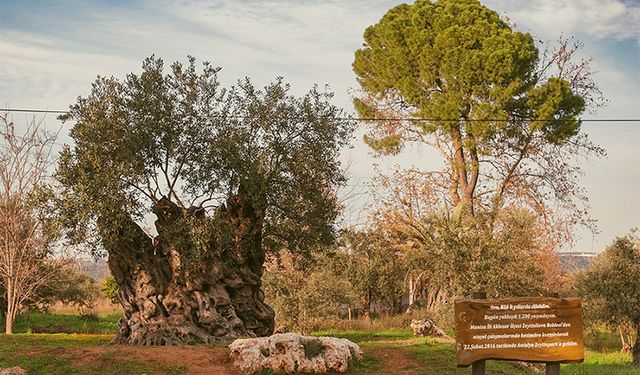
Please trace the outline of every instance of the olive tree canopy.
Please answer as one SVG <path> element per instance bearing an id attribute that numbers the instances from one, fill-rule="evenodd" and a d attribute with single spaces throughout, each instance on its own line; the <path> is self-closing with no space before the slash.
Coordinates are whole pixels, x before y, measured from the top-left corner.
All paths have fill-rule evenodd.
<path id="1" fill-rule="evenodd" d="M 61 204 L 71 240 L 82 241 L 93 238 L 94 251 L 106 250 L 111 271 L 118 283 L 119 296 L 125 311 L 116 342 L 156 344 L 227 340 L 242 335 L 267 335 L 273 330 L 273 310 L 264 303 L 260 283 L 265 252 L 285 248 L 291 251 L 304 251 L 314 244 L 334 241 L 334 221 L 339 211 L 335 191 L 345 180 L 337 158 L 340 149 L 348 143 L 352 126 L 339 109 L 329 103 L 332 95 L 314 88 L 301 98 L 290 95 L 288 86 L 279 79 L 259 91 L 246 78 L 230 89 L 223 88 L 217 79 L 218 69 L 205 62 L 199 70 L 193 57 L 186 66 L 176 61 L 165 75 L 162 59 L 152 57 L 144 60 L 142 74 L 128 74 L 125 80 L 101 77 L 94 82 L 89 96 L 78 99 L 64 118 L 76 121 L 70 133 L 76 144 L 63 150 L 57 176 L 65 190 Z M 143 230 L 141 222 L 152 213 L 156 216 L 155 230 Z"/>

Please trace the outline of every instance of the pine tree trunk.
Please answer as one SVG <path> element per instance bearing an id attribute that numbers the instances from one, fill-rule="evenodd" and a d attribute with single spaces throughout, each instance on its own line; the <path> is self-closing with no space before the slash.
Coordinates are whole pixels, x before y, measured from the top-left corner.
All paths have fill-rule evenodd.
<path id="1" fill-rule="evenodd" d="M 209 343 L 227 343 L 239 337 L 250 337 L 270 335 L 274 328 L 274 311 L 264 303 L 264 295 L 260 288 L 264 255 L 261 250 L 262 218 L 239 197 L 234 197 L 218 209 L 218 216 L 225 221 L 230 232 L 227 239 L 211 237 L 207 250 L 191 263 L 185 263 L 184 255 L 194 251 L 192 243 L 179 240 L 181 233 L 189 233 L 182 220 L 185 216 L 195 220 L 212 220 L 196 209 L 183 210 L 167 199 L 163 199 L 154 206 L 158 236 L 152 239 L 131 219 L 125 220 L 114 236 L 101 235 L 109 253 L 108 266 L 119 287 L 119 298 L 124 311 L 114 343 L 125 344 L 158 345 Z"/>

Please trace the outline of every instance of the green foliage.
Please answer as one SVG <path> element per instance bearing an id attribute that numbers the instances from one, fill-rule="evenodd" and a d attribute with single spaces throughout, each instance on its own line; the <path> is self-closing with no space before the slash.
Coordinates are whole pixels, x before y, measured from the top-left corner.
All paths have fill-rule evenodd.
<path id="1" fill-rule="evenodd" d="M 430 215 L 414 225 L 396 226 L 393 233 L 403 252 L 408 266 L 425 272 L 424 280 L 430 288 L 440 287 L 448 296 L 471 296 L 474 292 L 482 290 L 492 297 L 539 295 L 545 290 L 545 268 L 555 266 L 548 261 L 555 256 L 547 253 L 547 248 L 534 216 L 525 210 L 514 208 L 506 208 L 495 214 L 479 214 L 474 217 L 450 215 L 446 212 Z"/>
<path id="2" fill-rule="evenodd" d="M 288 330 L 300 330 L 306 332 L 326 326 L 347 314 L 347 309 L 351 308 L 354 317 L 360 312 L 369 317 L 374 303 L 388 314 L 397 312 L 402 294 L 403 269 L 395 254 L 384 237 L 371 232 L 351 232 L 343 233 L 341 240 L 342 244 L 337 250 L 315 255 L 307 258 L 305 264 L 295 265 L 287 259 L 282 259 L 279 266 L 268 267 L 263 276 L 263 285 L 267 302 L 276 310 L 277 325 Z"/>
<path id="3" fill-rule="evenodd" d="M 513 30 L 499 15 L 476 0 L 419 0 L 412 4 L 402 4 L 390 9 L 377 23 L 365 29 L 363 46 L 355 52 L 353 68 L 362 91 L 354 100 L 354 106 L 362 118 L 377 118 L 368 123 L 370 131 L 363 140 L 379 155 L 398 154 L 409 144 L 433 147 L 442 155 L 444 169 L 428 175 L 441 204 L 450 209 L 457 207 L 469 214 L 515 204 L 529 207 L 547 220 L 551 232 L 563 225 L 589 224 L 583 206 L 587 202 L 577 181 L 580 169 L 574 162 L 576 155 L 603 155 L 604 151 L 591 143 L 580 131 L 579 115 L 585 110 L 585 98 L 592 104 L 592 95 L 599 92 L 596 84 L 591 81 L 588 62 L 573 63 L 580 45 L 572 46 L 562 39 L 557 50 L 540 54 L 531 35 Z M 550 216 L 563 224 L 551 223 Z M 408 117 L 422 120 L 396 120 Z"/>
<path id="4" fill-rule="evenodd" d="M 451 133 L 459 120 L 487 118 L 513 120 L 515 116 L 546 120 L 535 124 L 554 142 L 561 142 L 576 133 L 579 123 L 574 117 L 584 109 L 584 101 L 570 91 L 567 81 L 555 78 L 545 82 L 538 82 L 541 78 L 535 70 L 538 59 L 538 51 L 531 35 L 513 31 L 506 22 L 502 21 L 497 13 L 483 6 L 477 1 L 442 0 L 437 2 L 419 1 L 412 5 L 403 4 L 392 9 L 376 24 L 367 28 L 364 34 L 364 47 L 356 51 L 353 68 L 364 91 L 370 94 L 380 103 L 399 99 L 417 117 L 448 119 L 452 120 L 414 125 L 426 134 L 438 131 Z M 475 147 L 500 131 L 517 131 L 514 123 L 496 122 L 460 123 L 464 132 L 474 136 L 478 144 L 466 147 Z M 363 117 L 376 117 L 380 110 L 357 99 L 356 107 Z"/>
<path id="5" fill-rule="evenodd" d="M 586 346 L 595 351 L 604 352 L 610 352 L 621 351 L 622 347 L 619 332 L 616 334 L 614 327 L 601 323 L 591 321 L 589 319 L 585 320 L 584 339 L 585 346 Z"/>
<path id="6" fill-rule="evenodd" d="M 615 325 L 630 323 L 636 327 L 640 328 L 640 240 L 631 236 L 616 238 L 611 245 L 596 259 L 592 263 L 588 269 L 577 274 L 575 278 L 575 286 L 577 294 L 583 298 L 586 313 L 589 318 Z"/>
<path id="7" fill-rule="evenodd" d="M 392 306 L 402 297 L 404 271 L 393 245 L 381 231 L 346 231 L 343 236 L 344 247 L 338 255 L 338 262 L 335 263 L 338 274 L 347 279 L 352 286 L 352 290 L 358 299 L 365 315 L 369 315 L 372 304 L 377 302 L 385 306 Z"/>
<path id="8" fill-rule="evenodd" d="M 86 273 L 78 270 L 70 264 L 55 270 L 56 274 L 38 293 L 38 303 L 48 306 L 58 301 L 68 305 L 74 305 L 83 310 L 92 308 L 99 297 L 100 291 L 98 283 Z"/>
<path id="9" fill-rule="evenodd" d="M 118 289 L 118 285 L 114 277 L 109 275 L 103 279 L 101 290 L 104 296 L 109 299 L 112 304 L 119 304 Z"/>
<path id="10" fill-rule="evenodd" d="M 93 253 L 101 253 L 100 242 L 123 237 L 123 224 L 131 219 L 139 220 L 164 198 L 190 213 L 171 231 L 183 257 L 196 260 L 217 246 L 217 251 L 224 251 L 225 238 L 232 236 L 225 224 L 215 218 L 216 207 L 223 211 L 228 200 L 238 196 L 256 212 L 263 231 L 262 245 L 266 251 L 286 247 L 293 251 L 303 251 L 318 242 L 332 242 L 335 232 L 333 224 L 339 210 L 335 189 L 345 182 L 337 157 L 340 149 L 347 144 L 353 127 L 341 110 L 329 103 L 332 93 L 320 91 L 315 87 L 302 97 L 293 97 L 288 86 L 280 78 L 259 91 L 247 78 L 229 89 L 222 88 L 217 78 L 218 69 L 205 62 L 200 71 L 191 56 L 187 65 L 175 62 L 166 75 L 162 59 L 151 57 L 144 61 L 141 74 L 130 73 L 123 81 L 113 78 L 100 77 L 93 83 L 90 95 L 78 99 L 63 118 L 76 121 L 70 133 L 75 142 L 75 147 L 66 147 L 60 157 L 57 178 L 65 189 L 59 207 L 70 240 L 74 242 L 92 242 Z M 212 220 L 191 220 L 205 216 Z"/>
<path id="11" fill-rule="evenodd" d="M 343 305 L 351 303 L 353 299 L 351 292 L 352 286 L 344 279 L 339 277 L 327 266 L 326 260 L 319 260 L 315 267 L 304 270 L 295 268 L 291 265 L 284 265 L 280 267 L 268 267 L 263 275 L 263 289 L 265 293 L 265 300 L 276 311 L 276 323 L 279 330 L 294 331 L 300 331 L 306 333 L 318 328 L 324 323 L 337 318 L 342 309 Z"/>

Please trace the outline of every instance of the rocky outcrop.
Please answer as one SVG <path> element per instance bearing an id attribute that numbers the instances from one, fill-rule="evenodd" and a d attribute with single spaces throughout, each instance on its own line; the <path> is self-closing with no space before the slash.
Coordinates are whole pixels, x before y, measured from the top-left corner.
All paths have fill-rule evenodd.
<path id="1" fill-rule="evenodd" d="M 410 326 L 413 330 L 414 336 L 425 337 L 423 336 L 445 337 L 449 337 L 444 331 L 435 325 L 433 321 L 427 319 L 425 320 L 412 320 Z"/>
<path id="2" fill-rule="evenodd" d="M 236 340 L 229 346 L 230 352 L 230 358 L 235 366 L 244 374 L 256 374 L 266 369 L 276 372 L 293 373 L 325 373 L 330 371 L 340 373 L 346 372 L 350 364 L 362 359 L 363 353 L 358 345 L 346 339 L 327 337 L 312 337 L 289 333 L 277 334 L 268 337 Z"/>

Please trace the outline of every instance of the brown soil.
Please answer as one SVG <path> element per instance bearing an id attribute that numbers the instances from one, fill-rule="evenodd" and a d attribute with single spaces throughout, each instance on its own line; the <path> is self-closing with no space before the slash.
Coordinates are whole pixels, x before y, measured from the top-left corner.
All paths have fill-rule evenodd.
<path id="1" fill-rule="evenodd" d="M 186 346 L 156 346 L 152 347 L 120 345 L 106 345 L 80 348 L 34 348 L 21 353 L 34 355 L 45 354 L 61 356 L 71 359 L 73 365 L 79 367 L 91 365 L 95 365 L 101 361 L 124 360 L 134 360 L 148 363 L 155 367 L 160 368 L 167 366 L 173 367 L 182 366 L 186 368 L 185 374 L 194 375 L 241 375 L 241 373 L 233 367 L 228 358 L 228 348 L 213 348 Z M 379 368 L 374 371 L 366 372 L 371 375 L 380 375 L 393 373 L 395 375 L 409 375 L 418 374 L 421 364 L 401 349 L 389 348 L 364 348 L 366 353 L 376 358 Z M 159 370 L 160 375 L 163 370 Z"/>
<path id="2" fill-rule="evenodd" d="M 71 358 L 74 365 L 79 366 L 93 364 L 97 359 L 106 358 L 120 360 L 133 360 L 170 367 L 182 366 L 186 368 L 185 374 L 202 375 L 241 375 L 238 371 L 233 368 L 228 358 L 228 348 L 215 348 L 180 346 L 157 346 L 153 347 L 118 345 L 109 345 L 81 348 L 64 349 L 64 353 L 54 353 L 58 349 L 49 349 L 41 351 L 50 354 L 56 354 Z"/>
<path id="3" fill-rule="evenodd" d="M 381 368 L 379 370 L 372 372 L 367 372 L 367 374 L 376 375 L 390 374 L 397 375 L 412 375 L 419 374 L 419 370 L 422 365 L 405 351 L 401 349 L 383 348 L 368 348 L 363 350 L 368 354 L 374 356 L 377 360 Z"/>

